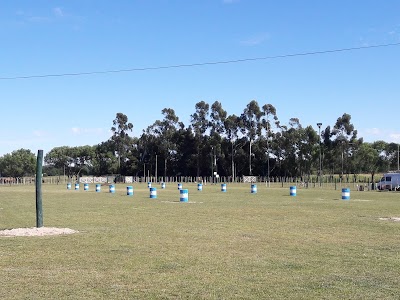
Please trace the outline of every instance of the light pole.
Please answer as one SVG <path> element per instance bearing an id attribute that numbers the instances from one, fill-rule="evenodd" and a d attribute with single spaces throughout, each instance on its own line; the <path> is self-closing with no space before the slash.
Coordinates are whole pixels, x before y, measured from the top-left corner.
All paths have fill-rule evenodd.
<path id="1" fill-rule="evenodd" d="M 158 174 L 157 164 L 158 166 L 158 157 L 156 153 L 155 158 L 155 180 L 157 184 L 158 180 L 157 177 L 158 179 L 157 175 L 158 176 L 157 172 Z"/>
<path id="2" fill-rule="evenodd" d="M 214 182 L 214 166 L 213 157 L 214 149 L 213 151 L 214 147 L 212 145 L 211 147 L 211 171 L 212 185 Z"/>
<path id="3" fill-rule="evenodd" d="M 321 151 L 321 135 L 320 131 L 322 124 L 323 123 L 317 123 L 317 125 L 319 129 L 319 176 L 323 175 L 322 174 L 322 168 Z"/>

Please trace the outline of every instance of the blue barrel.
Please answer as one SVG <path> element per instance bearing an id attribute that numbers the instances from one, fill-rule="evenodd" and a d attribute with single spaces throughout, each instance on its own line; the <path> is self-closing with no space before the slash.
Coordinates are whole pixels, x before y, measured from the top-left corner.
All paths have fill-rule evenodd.
<path id="1" fill-rule="evenodd" d="M 180 202 L 188 202 L 188 189 L 181 189 L 180 192 Z"/>
<path id="2" fill-rule="evenodd" d="M 96 192 L 100 192 L 101 190 L 101 184 L 96 184 L 95 192 L 96 190 Z"/>
<path id="3" fill-rule="evenodd" d="M 342 188 L 342 200 L 350 200 L 350 189 L 348 188 Z"/>
<path id="4" fill-rule="evenodd" d="M 79 183 L 75 183 L 75 190 L 79 190 Z"/>
<path id="5" fill-rule="evenodd" d="M 295 186 L 290 186 L 290 196 L 296 196 L 297 192 L 297 187 Z"/>
<path id="6" fill-rule="evenodd" d="M 151 187 L 150 190 L 150 198 L 154 199 L 157 198 L 157 189 L 155 187 Z"/>
<path id="7" fill-rule="evenodd" d="M 181 190 L 182 188 L 182 184 L 180 183 L 178 183 L 178 190 Z"/>
<path id="8" fill-rule="evenodd" d="M 84 191 L 88 191 L 89 189 L 89 184 L 85 183 L 84 186 Z"/>
<path id="9" fill-rule="evenodd" d="M 221 184 L 221 190 L 222 192 L 226 192 L 226 184 Z"/>
<path id="10" fill-rule="evenodd" d="M 129 196 L 133 196 L 133 186 L 127 186 L 127 195 Z"/>
<path id="11" fill-rule="evenodd" d="M 67 189 L 70 190 L 71 190 L 72 185 L 70 184 L 72 183 L 67 183 Z"/>
<path id="12" fill-rule="evenodd" d="M 109 193 L 115 193 L 115 185 L 109 185 Z"/>
<path id="13" fill-rule="evenodd" d="M 253 194 L 257 193 L 257 185 L 255 184 L 251 184 L 251 193 Z"/>
<path id="14" fill-rule="evenodd" d="M 202 191 L 203 187 L 204 186 L 200 183 L 198 183 L 197 188 L 198 191 Z"/>
<path id="15" fill-rule="evenodd" d="M 151 188 L 152 185 L 151 182 L 148 182 L 148 188 Z"/>
<path id="16" fill-rule="evenodd" d="M 161 184 L 161 188 L 164 189 L 166 188 L 166 186 L 165 182 L 162 182 Z"/>

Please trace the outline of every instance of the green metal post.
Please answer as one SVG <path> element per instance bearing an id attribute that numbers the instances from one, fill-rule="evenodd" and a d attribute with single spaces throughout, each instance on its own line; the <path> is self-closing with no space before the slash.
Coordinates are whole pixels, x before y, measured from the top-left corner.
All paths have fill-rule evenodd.
<path id="1" fill-rule="evenodd" d="M 43 150 L 38 150 L 37 162 L 36 175 L 36 227 L 38 228 L 43 227 L 43 221 L 42 200 L 42 172 L 43 154 Z"/>

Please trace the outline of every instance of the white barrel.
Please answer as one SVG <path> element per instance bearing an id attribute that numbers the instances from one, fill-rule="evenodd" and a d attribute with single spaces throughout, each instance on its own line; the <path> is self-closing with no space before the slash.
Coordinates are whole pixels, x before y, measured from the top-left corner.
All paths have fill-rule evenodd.
<path id="1" fill-rule="evenodd" d="M 180 202 L 188 202 L 188 189 L 181 189 L 180 192 Z"/>
<path id="2" fill-rule="evenodd" d="M 226 184 L 222 183 L 224 184 L 221 184 L 221 190 L 222 192 L 226 192 L 227 189 Z"/>
<path id="3" fill-rule="evenodd" d="M 155 187 L 151 187 L 150 190 L 150 198 L 154 199 L 157 198 L 157 189 Z"/>
<path id="4" fill-rule="evenodd" d="M 133 186 L 127 186 L 127 195 L 129 196 L 133 196 Z"/>
<path id="5" fill-rule="evenodd" d="M 342 200 L 350 200 L 350 189 L 348 188 L 342 188 Z"/>
<path id="6" fill-rule="evenodd" d="M 297 187 L 295 186 L 290 186 L 290 196 L 296 196 L 297 194 Z"/>

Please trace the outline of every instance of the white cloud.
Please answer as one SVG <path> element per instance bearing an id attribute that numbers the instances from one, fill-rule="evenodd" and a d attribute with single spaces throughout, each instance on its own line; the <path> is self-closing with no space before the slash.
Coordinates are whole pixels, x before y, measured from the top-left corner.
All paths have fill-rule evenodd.
<path id="1" fill-rule="evenodd" d="M 71 132 L 75 135 L 81 135 L 85 134 L 92 135 L 100 135 L 104 134 L 104 130 L 101 128 L 85 128 L 73 127 L 72 129 L 71 127 Z"/>
<path id="2" fill-rule="evenodd" d="M 57 7 L 53 9 L 53 12 L 56 17 L 64 17 L 64 12 L 62 8 L 58 7 Z"/>
<path id="3" fill-rule="evenodd" d="M 380 129 L 376 128 L 370 128 L 365 130 L 366 134 L 371 135 L 375 135 L 375 136 L 383 134 L 382 133 L 382 131 Z"/>
<path id="4" fill-rule="evenodd" d="M 247 39 L 241 41 L 241 44 L 248 46 L 254 46 L 262 43 L 270 38 L 270 35 L 267 33 L 262 33 L 260 34 L 254 35 Z"/>
<path id="5" fill-rule="evenodd" d="M 392 133 L 390 134 L 389 135 L 389 136 L 391 140 L 391 142 L 400 143 L 400 133 Z"/>
<path id="6" fill-rule="evenodd" d="M 33 135 L 37 137 L 43 137 L 47 136 L 47 132 L 46 131 L 36 130 L 34 132 L 33 130 Z"/>

